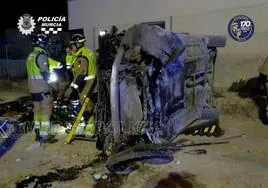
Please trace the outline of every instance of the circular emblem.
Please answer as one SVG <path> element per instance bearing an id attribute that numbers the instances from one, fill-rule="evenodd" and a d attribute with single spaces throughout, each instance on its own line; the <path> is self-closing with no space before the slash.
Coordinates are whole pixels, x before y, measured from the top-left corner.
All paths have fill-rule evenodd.
<path id="1" fill-rule="evenodd" d="M 252 20 L 248 17 L 244 15 L 238 15 L 231 19 L 228 25 L 228 31 L 231 37 L 235 40 L 239 42 L 243 42 L 248 40 L 253 36 L 255 28 L 254 29 L 254 24 Z"/>
<path id="2" fill-rule="evenodd" d="M 19 31 L 23 34 L 26 35 L 30 34 L 34 31 L 35 25 L 36 25 L 34 20 L 33 17 L 28 14 L 25 14 L 21 17 L 20 18 L 17 24 L 18 26 Z"/>

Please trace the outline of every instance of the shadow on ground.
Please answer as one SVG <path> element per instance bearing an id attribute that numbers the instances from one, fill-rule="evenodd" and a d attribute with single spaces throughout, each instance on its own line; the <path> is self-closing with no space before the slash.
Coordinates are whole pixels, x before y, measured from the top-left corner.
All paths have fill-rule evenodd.
<path id="1" fill-rule="evenodd" d="M 161 179 L 155 183 L 151 184 L 150 183 L 146 185 L 146 188 L 148 187 L 149 188 L 205 188 L 208 187 L 204 184 L 197 181 L 196 180 L 196 176 L 190 173 L 186 172 L 176 173 L 178 172 L 171 172 L 165 178 Z"/>

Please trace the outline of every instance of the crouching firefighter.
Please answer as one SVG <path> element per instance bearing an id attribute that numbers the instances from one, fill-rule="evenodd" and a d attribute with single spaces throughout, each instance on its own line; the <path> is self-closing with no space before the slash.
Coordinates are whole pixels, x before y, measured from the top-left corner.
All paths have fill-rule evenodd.
<path id="1" fill-rule="evenodd" d="M 34 101 L 34 130 L 36 134 L 36 141 L 47 140 L 50 136 L 50 119 L 52 114 L 52 110 L 53 100 L 51 94 L 51 85 L 52 83 L 50 75 L 49 66 L 48 55 L 46 49 L 49 40 L 47 36 L 42 34 L 37 34 L 39 35 L 33 37 L 33 44 L 35 45 L 33 51 L 28 55 L 27 59 L 26 64 L 28 79 L 28 83 L 29 91 Z"/>
<path id="2" fill-rule="evenodd" d="M 71 47 L 73 54 L 73 59 L 72 70 L 74 78 L 72 82 L 66 92 L 65 95 L 69 100 L 75 103 L 77 101 L 82 105 L 89 93 L 90 93 L 90 101 L 83 115 L 81 122 L 77 128 L 74 134 L 76 136 L 81 136 L 94 137 L 94 106 L 96 102 L 97 95 L 96 82 L 97 84 L 96 77 L 96 57 L 94 53 L 89 49 L 85 47 L 86 38 L 80 34 L 74 34 L 71 39 Z M 66 131 L 69 133 L 70 129 Z"/>

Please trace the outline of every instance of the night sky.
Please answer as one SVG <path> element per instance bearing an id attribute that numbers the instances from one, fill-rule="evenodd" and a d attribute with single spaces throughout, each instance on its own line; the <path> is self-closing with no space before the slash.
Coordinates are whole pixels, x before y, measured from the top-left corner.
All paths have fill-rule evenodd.
<path id="1" fill-rule="evenodd" d="M 67 0 L 43 0 L 41 1 L 37 0 L 33 1 L 29 0 L 4 0 L 5 4 L 1 2 L 0 6 L 2 10 L 0 10 L 1 17 L 0 36 L 4 35 L 6 29 L 11 28 L 17 28 L 17 24 L 18 20 L 23 14 L 27 13 L 34 17 L 35 21 L 37 21 L 38 16 L 65 16 L 66 18 L 66 22 L 63 26 L 63 30 L 67 30 L 68 28 L 68 19 Z M 4 8 L 5 10 L 2 9 Z"/>

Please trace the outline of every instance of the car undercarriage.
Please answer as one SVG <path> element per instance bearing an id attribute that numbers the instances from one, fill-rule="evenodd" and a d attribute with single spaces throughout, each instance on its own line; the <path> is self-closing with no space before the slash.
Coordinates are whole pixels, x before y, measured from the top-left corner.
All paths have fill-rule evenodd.
<path id="1" fill-rule="evenodd" d="M 217 47 L 224 47 L 226 42 L 226 38 L 221 36 L 200 36 L 185 34 L 168 32 L 157 26 L 151 26 L 144 24 L 135 25 L 122 33 L 111 32 L 104 36 L 99 36 L 98 91 L 98 101 L 96 109 L 96 128 L 98 137 L 97 148 L 110 154 L 123 149 L 117 145 L 126 145 L 126 141 L 134 138 L 142 139 L 145 143 L 154 144 L 161 144 L 171 142 L 181 134 L 200 134 L 208 136 L 221 136 L 223 133 L 219 126 L 219 113 L 213 105 L 213 96 L 214 66 L 216 62 L 217 52 Z"/>

